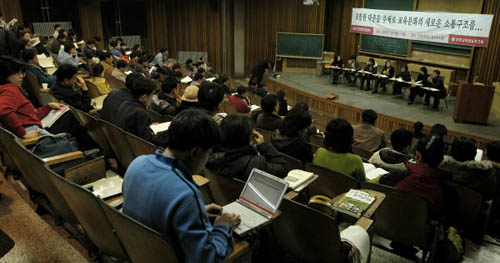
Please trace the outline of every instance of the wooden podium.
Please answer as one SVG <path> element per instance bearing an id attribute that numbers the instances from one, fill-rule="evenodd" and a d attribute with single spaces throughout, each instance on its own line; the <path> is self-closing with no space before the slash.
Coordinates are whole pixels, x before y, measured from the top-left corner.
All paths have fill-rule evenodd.
<path id="1" fill-rule="evenodd" d="M 475 85 L 466 83 L 464 84 L 460 84 L 458 90 L 456 98 L 456 105 L 455 103 L 453 118 L 455 122 L 470 122 L 486 124 L 487 123 L 492 104 L 495 87 L 493 86 L 489 86 Z"/>

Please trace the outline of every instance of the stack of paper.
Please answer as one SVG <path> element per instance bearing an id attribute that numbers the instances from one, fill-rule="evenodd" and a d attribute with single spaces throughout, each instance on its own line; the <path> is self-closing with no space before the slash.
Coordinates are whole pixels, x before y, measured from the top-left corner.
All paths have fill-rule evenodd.
<path id="1" fill-rule="evenodd" d="M 365 171 L 366 178 L 369 180 L 373 180 L 382 175 L 389 173 L 389 172 L 381 168 L 377 168 L 372 164 L 367 163 L 363 163 Z"/>
<path id="2" fill-rule="evenodd" d="M 250 111 L 254 111 L 259 109 L 262 107 L 255 105 L 251 105 L 250 107 Z"/>
<path id="3" fill-rule="evenodd" d="M 108 94 L 104 95 L 91 99 L 91 105 L 97 110 L 102 110 L 104 99 L 108 96 L 106 95 Z"/>
<path id="4" fill-rule="evenodd" d="M 191 78 L 188 76 L 187 76 L 181 80 L 181 84 L 182 83 L 186 84 L 189 83 L 193 81 L 192 78 Z"/>
<path id="5" fill-rule="evenodd" d="M 211 82 L 215 80 L 217 78 L 214 77 L 206 79 L 207 81 Z"/>
<path id="6" fill-rule="evenodd" d="M 83 186 L 84 188 L 89 189 L 91 190 L 94 195 L 103 199 L 105 199 L 122 193 L 122 188 L 123 180 L 121 177 L 117 176 L 107 178 L 103 178 L 99 180 L 89 184 Z"/>
<path id="7" fill-rule="evenodd" d="M 63 107 L 62 107 L 58 110 L 51 110 L 47 116 L 41 120 L 43 128 L 48 128 L 56 122 L 62 115 L 68 111 L 69 111 L 69 107 L 65 106 Z"/>
<path id="8" fill-rule="evenodd" d="M 52 57 L 48 57 L 44 55 L 46 54 L 42 54 L 40 55 L 36 55 L 38 56 L 39 66 L 43 68 L 55 68 L 55 66 Z"/>
<path id="9" fill-rule="evenodd" d="M 150 125 L 150 127 L 156 135 L 157 134 L 160 132 L 168 130 L 169 126 L 170 126 L 171 122 L 163 122 L 165 123 L 155 124 Z"/>
<path id="10" fill-rule="evenodd" d="M 483 156 L 483 150 L 479 149 L 478 148 L 476 153 L 475 160 L 477 161 L 481 161 Z"/>
<path id="11" fill-rule="evenodd" d="M 304 184 L 312 182 L 315 178 L 314 174 L 310 172 L 307 172 L 302 170 L 294 169 L 293 171 L 292 169 L 284 179 L 288 184 L 288 187 L 293 190 L 297 189 Z"/>

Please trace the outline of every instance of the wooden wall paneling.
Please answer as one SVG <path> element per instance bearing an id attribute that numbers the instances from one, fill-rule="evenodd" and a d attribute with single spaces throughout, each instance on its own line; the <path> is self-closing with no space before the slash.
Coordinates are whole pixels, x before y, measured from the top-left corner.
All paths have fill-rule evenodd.
<path id="1" fill-rule="evenodd" d="M 81 33 L 81 38 L 86 41 L 95 37 L 98 36 L 103 40 L 98 44 L 101 44 L 100 48 L 104 48 L 104 38 L 103 31 L 102 16 L 100 4 L 100 0 L 88 0 L 84 1 L 80 0 L 78 2 L 78 9 L 80 17 Z"/>
<path id="2" fill-rule="evenodd" d="M 23 15 L 21 7 L 20 0 L 1 0 L 0 3 L 0 11 L 3 15 L 6 22 L 8 22 L 13 18 L 18 18 L 18 22 L 14 25 L 19 25 L 23 23 Z"/>
<path id="3" fill-rule="evenodd" d="M 245 5 L 245 38 L 248 44 L 245 45 L 245 74 L 249 75 L 254 66 L 261 61 L 266 59 L 274 61 L 276 49 L 276 32 L 282 32 L 313 33 L 323 34 L 325 30 L 325 20 L 326 0 L 320 0 L 320 6 L 304 6 L 301 0 L 276 0 L 272 1 L 262 0 L 246 0 Z"/>
<path id="4" fill-rule="evenodd" d="M 500 5 L 500 1 L 492 0 L 484 0 L 483 10 L 482 14 L 493 14 L 494 17 L 489 38 L 489 43 L 487 48 L 476 48 L 474 53 L 475 53 L 472 64 L 471 74 L 471 78 L 477 75 L 479 76 L 478 81 L 489 85 L 493 82 L 500 80 Z"/>

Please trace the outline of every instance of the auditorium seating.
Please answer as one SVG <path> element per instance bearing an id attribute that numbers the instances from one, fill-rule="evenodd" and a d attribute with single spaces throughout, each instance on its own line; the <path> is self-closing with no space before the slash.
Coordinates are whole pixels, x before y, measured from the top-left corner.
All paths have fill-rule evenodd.
<path id="1" fill-rule="evenodd" d="M 312 164 L 305 164 L 305 170 L 313 173 L 319 175 L 319 177 L 309 185 L 309 190 L 312 195 L 323 195 L 332 198 L 341 194 L 349 191 L 349 189 L 359 189 L 359 183 L 352 177 L 339 172 L 335 171 L 319 166 Z"/>

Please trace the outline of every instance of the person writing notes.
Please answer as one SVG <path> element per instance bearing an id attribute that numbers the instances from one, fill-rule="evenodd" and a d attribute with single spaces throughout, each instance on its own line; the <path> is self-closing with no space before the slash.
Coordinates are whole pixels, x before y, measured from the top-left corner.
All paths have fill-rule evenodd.
<path id="1" fill-rule="evenodd" d="M 365 73 L 364 72 L 361 79 L 361 83 L 360 90 L 361 90 L 365 89 L 363 87 L 366 80 L 367 83 L 367 89 L 365 90 L 369 91 L 371 82 L 376 77 L 372 74 L 376 74 L 378 69 L 377 70 L 378 66 L 377 64 L 373 58 L 370 58 L 367 63 L 367 64 L 364 69 Z"/>
<path id="2" fill-rule="evenodd" d="M 402 92 L 402 88 L 404 87 L 408 87 L 410 84 L 402 82 L 403 81 L 407 82 L 411 81 L 411 75 L 409 71 L 408 72 L 408 67 L 409 66 L 405 65 L 401 68 L 401 71 L 396 77 L 397 80 L 403 80 L 401 81 L 396 81 L 394 84 L 393 91 L 393 95 L 398 96 L 403 96 Z"/>
<path id="3" fill-rule="evenodd" d="M 428 106 L 430 105 L 430 98 L 433 97 L 434 99 L 433 106 L 433 110 L 438 110 L 440 99 L 445 97 L 446 96 L 446 92 L 443 81 L 440 77 L 440 71 L 438 70 L 434 70 L 432 76 L 428 77 L 428 81 L 432 83 L 432 86 L 433 90 L 426 90 L 425 104 L 423 105 Z"/>
<path id="4" fill-rule="evenodd" d="M 414 100 L 417 95 L 423 97 L 425 94 L 425 90 L 420 87 L 431 87 L 432 83 L 428 81 L 429 75 L 426 67 L 422 67 L 417 78 L 415 85 L 414 85 L 410 88 L 410 92 L 408 104 L 411 105 L 414 101 Z"/>

